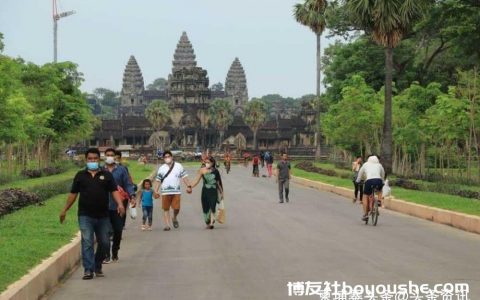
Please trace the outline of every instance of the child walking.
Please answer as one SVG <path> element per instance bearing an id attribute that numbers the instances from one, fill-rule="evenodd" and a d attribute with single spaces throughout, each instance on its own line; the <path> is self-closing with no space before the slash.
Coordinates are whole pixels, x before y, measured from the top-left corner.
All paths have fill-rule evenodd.
<path id="1" fill-rule="evenodd" d="M 153 211 L 153 196 L 152 183 L 150 179 L 145 179 L 142 183 L 142 189 L 140 192 L 139 197 L 142 205 L 143 217 L 142 219 L 143 223 L 141 229 L 151 231 Z M 148 226 L 146 223 L 148 219 Z"/>

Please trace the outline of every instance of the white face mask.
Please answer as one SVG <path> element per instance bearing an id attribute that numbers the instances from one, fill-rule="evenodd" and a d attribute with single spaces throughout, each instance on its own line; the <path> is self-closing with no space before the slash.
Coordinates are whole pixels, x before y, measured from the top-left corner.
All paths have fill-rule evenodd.
<path id="1" fill-rule="evenodd" d="M 115 158 L 111 156 L 107 156 L 105 160 L 106 164 L 109 164 L 110 165 L 115 163 Z"/>
<path id="2" fill-rule="evenodd" d="M 172 158 L 170 157 L 166 158 L 164 158 L 165 163 L 170 164 L 172 162 Z"/>
<path id="3" fill-rule="evenodd" d="M 206 168 L 210 169 L 212 166 L 212 164 L 211 163 L 207 163 L 205 164 Z"/>

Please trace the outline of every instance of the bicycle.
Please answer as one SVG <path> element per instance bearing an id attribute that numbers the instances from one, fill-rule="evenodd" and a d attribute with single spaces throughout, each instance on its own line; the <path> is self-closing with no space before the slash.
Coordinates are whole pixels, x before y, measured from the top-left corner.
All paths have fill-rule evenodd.
<path id="1" fill-rule="evenodd" d="M 368 217 L 365 221 L 365 225 L 368 225 L 369 218 L 371 218 L 371 223 L 372 221 L 373 226 L 376 226 L 378 221 L 379 213 L 379 201 L 377 193 L 377 187 L 373 187 L 373 191 L 371 196 L 368 197 L 369 214 Z"/>

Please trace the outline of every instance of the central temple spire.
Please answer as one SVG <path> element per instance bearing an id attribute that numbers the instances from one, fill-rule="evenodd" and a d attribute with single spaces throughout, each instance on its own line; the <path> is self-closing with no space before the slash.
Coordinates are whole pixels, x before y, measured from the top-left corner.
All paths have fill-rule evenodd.
<path id="1" fill-rule="evenodd" d="M 180 69 L 185 68 L 189 69 L 197 66 L 196 59 L 192 45 L 188 38 L 187 33 L 183 32 L 174 54 L 172 73 Z"/>

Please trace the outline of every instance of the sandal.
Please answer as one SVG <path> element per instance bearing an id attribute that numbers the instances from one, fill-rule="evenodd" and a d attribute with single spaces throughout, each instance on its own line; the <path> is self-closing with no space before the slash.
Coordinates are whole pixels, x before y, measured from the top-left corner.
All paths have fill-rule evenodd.
<path id="1" fill-rule="evenodd" d="M 162 230 L 165 231 L 169 231 L 172 229 L 170 227 L 166 227 Z"/>
<path id="2" fill-rule="evenodd" d="M 173 225 L 174 228 L 178 228 L 179 227 L 179 223 L 178 220 L 174 219 L 173 221 L 172 219 Z"/>

